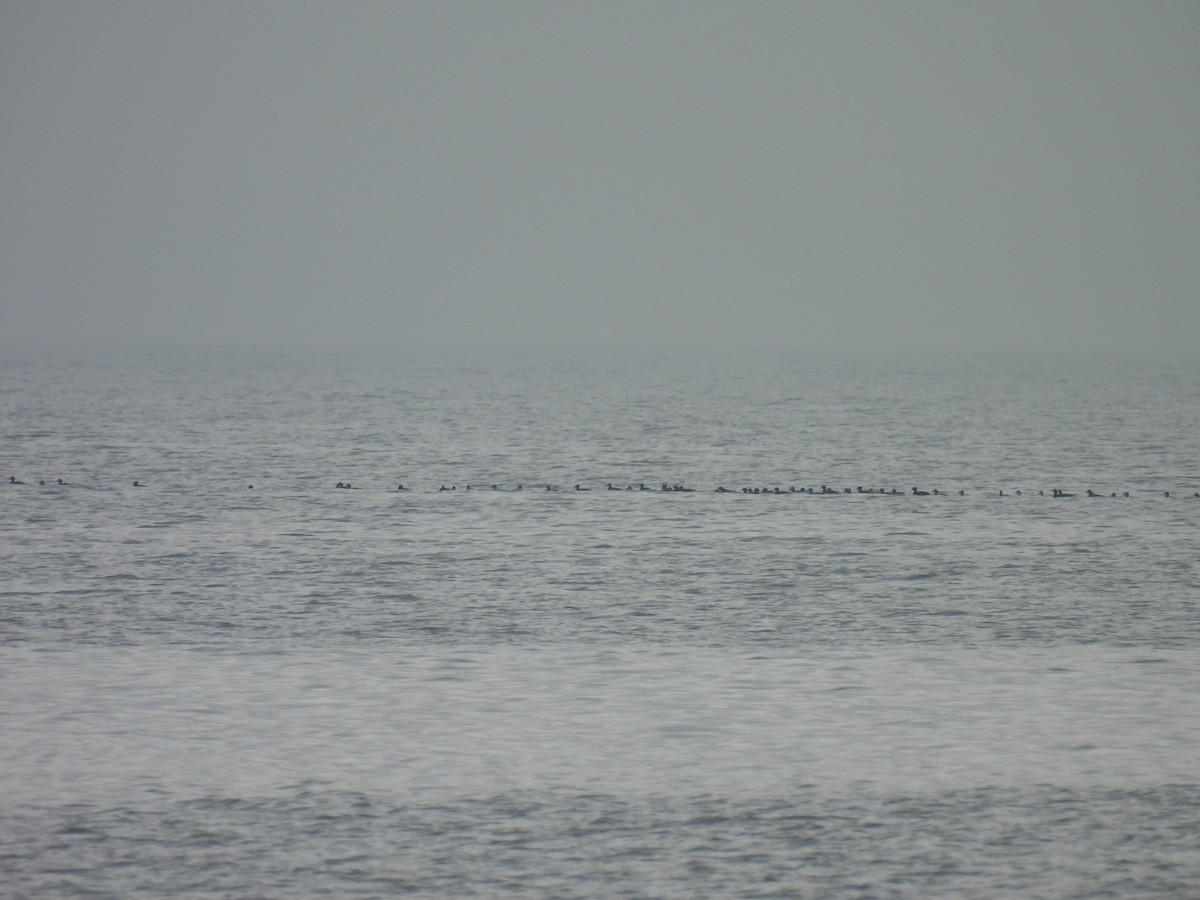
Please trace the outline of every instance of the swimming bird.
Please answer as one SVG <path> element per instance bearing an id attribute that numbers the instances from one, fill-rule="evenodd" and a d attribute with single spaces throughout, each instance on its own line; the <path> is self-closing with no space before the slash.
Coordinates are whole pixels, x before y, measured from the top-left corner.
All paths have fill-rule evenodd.
<path id="1" fill-rule="evenodd" d="M 929 492 L 920 490 L 915 486 L 912 489 L 912 494 L 916 496 L 929 496 Z"/>
<path id="2" fill-rule="evenodd" d="M 10 484 L 21 485 L 26 484 L 19 480 L 14 476 L 10 476 Z"/>

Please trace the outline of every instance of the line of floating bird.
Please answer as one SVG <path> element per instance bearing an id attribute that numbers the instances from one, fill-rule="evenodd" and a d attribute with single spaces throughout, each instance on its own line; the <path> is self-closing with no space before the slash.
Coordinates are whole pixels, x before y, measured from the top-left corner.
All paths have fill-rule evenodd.
<path id="1" fill-rule="evenodd" d="M 823 484 L 819 488 L 807 487 L 752 487 L 730 488 L 718 485 L 712 492 L 723 494 L 768 495 L 826 495 L 951 496 L 952 493 L 937 489 L 923 490 L 915 486 L 909 491 L 901 491 L 895 488 L 848 487 L 836 488 Z M 663 482 L 656 489 L 643 482 L 631 483 L 621 486 L 608 481 L 603 489 L 607 491 L 668 493 L 694 493 L 700 490 L 680 484 Z M 527 490 L 524 484 L 506 485 L 495 483 L 484 485 L 469 483 L 464 486 L 463 491 L 475 490 L 519 492 Z M 1088 489 L 1083 496 L 1094 498 L 1127 498 L 1131 496 L 1129 491 L 1104 493 Z M 1045 490 L 1038 490 L 1036 495 L 1057 498 L 1074 498 L 1077 494 L 1053 487 L 1048 494 Z M 557 492 L 564 489 L 557 485 L 545 483 L 529 487 L 532 491 Z M 1024 497 L 1024 492 L 1018 489 L 1006 494 L 1003 489 L 986 495 L 1001 497 Z M 38 481 L 36 485 L 45 487 L 73 486 L 59 477 L 54 482 Z M 457 484 L 443 485 L 430 491 L 439 493 L 458 491 Z M 352 483 L 339 481 L 334 485 L 334 489 L 357 489 Z M 576 482 L 571 492 L 589 492 L 591 487 Z M 415 490 L 400 482 L 395 492 L 409 492 Z M 11 475 L 8 482 L 12 485 L 23 485 L 27 484 Z M 141 481 L 135 480 L 131 486 L 136 488 L 147 487 Z M 956 496 L 967 496 L 967 492 L 961 489 L 956 492 Z M 1200 499 L 1200 492 L 1194 492 L 1190 497 Z M 1161 496 L 1169 498 L 1172 494 L 1165 490 Z M 254 489 L 251 483 L 247 489 Z"/>
<path id="2" fill-rule="evenodd" d="M 882 488 L 846 487 L 838 489 L 822 484 L 819 488 L 807 487 L 744 487 L 736 489 L 718 486 L 711 492 L 725 494 L 776 495 L 802 494 L 807 495 L 829 495 L 948 496 L 953 493 L 937 489 L 923 490 L 915 486 L 910 491 Z M 604 490 L 662 493 L 695 493 L 700 489 L 676 483 L 662 483 L 656 489 L 642 482 L 627 484 L 623 487 L 610 482 L 605 484 Z M 525 491 L 525 485 L 505 486 L 498 484 L 480 485 L 468 483 L 464 487 L 464 491 Z M 564 489 L 557 485 L 546 483 L 530 487 L 534 491 L 557 492 Z M 1072 498 L 1078 495 L 1055 487 L 1048 496 L 1055 498 Z M 1118 498 L 1116 491 L 1105 494 L 1088 489 L 1084 496 L 1096 498 Z M 443 484 L 433 492 L 450 492 L 459 490 L 456 484 Z M 987 496 L 1024 496 L 1024 492 L 1018 489 L 1008 494 L 1001 490 Z M 594 488 L 576 482 L 571 492 L 588 492 Z M 350 482 L 338 482 L 334 488 L 356 489 Z M 396 492 L 407 492 L 413 490 L 402 483 L 396 487 Z M 961 489 L 956 492 L 956 496 L 967 496 L 967 491 Z M 1036 496 L 1047 496 L 1046 490 L 1038 490 Z M 1132 495 L 1125 490 L 1120 496 L 1126 498 Z M 1200 498 L 1200 492 L 1195 492 L 1191 497 Z M 1171 497 L 1170 491 L 1165 491 L 1162 496 Z"/>

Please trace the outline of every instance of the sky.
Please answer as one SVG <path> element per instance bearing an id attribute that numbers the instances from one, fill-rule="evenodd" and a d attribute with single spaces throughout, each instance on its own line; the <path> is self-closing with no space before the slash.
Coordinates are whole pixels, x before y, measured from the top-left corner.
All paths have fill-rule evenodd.
<path id="1" fill-rule="evenodd" d="M 931 2 L 722 2 L 655 0 L 596 2 L 332 2 L 257 0 L 0 0 L 0 342 L 99 339 L 615 346 L 1192 351 L 1200 337 L 1200 2 Z"/>

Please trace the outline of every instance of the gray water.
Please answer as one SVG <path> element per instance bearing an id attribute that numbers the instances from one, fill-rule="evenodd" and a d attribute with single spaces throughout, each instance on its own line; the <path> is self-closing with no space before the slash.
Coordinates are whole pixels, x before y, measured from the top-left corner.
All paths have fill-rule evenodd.
<path id="1" fill-rule="evenodd" d="M 0 486 L 0 891 L 6 896 L 417 896 L 1188 897 L 1200 894 L 1200 505 L 1196 442 L 1200 413 L 1200 367 L 1195 360 L 871 357 L 339 351 L 9 351 L 0 358 L 0 474 L 26 483 Z M 897 489 L 901 494 L 746 494 L 741 488 L 821 487 Z"/>

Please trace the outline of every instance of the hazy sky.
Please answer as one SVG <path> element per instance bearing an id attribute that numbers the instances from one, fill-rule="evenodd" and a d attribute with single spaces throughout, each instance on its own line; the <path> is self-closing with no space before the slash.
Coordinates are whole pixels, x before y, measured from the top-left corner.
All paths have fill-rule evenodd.
<path id="1" fill-rule="evenodd" d="M 1192 348 L 1200 338 L 1200 3 L 1194 2 L 630 2 L 227 2 L 0 0 L 0 335 L 12 341 L 44 336 L 536 343 L 710 344 L 738 346 Z"/>

